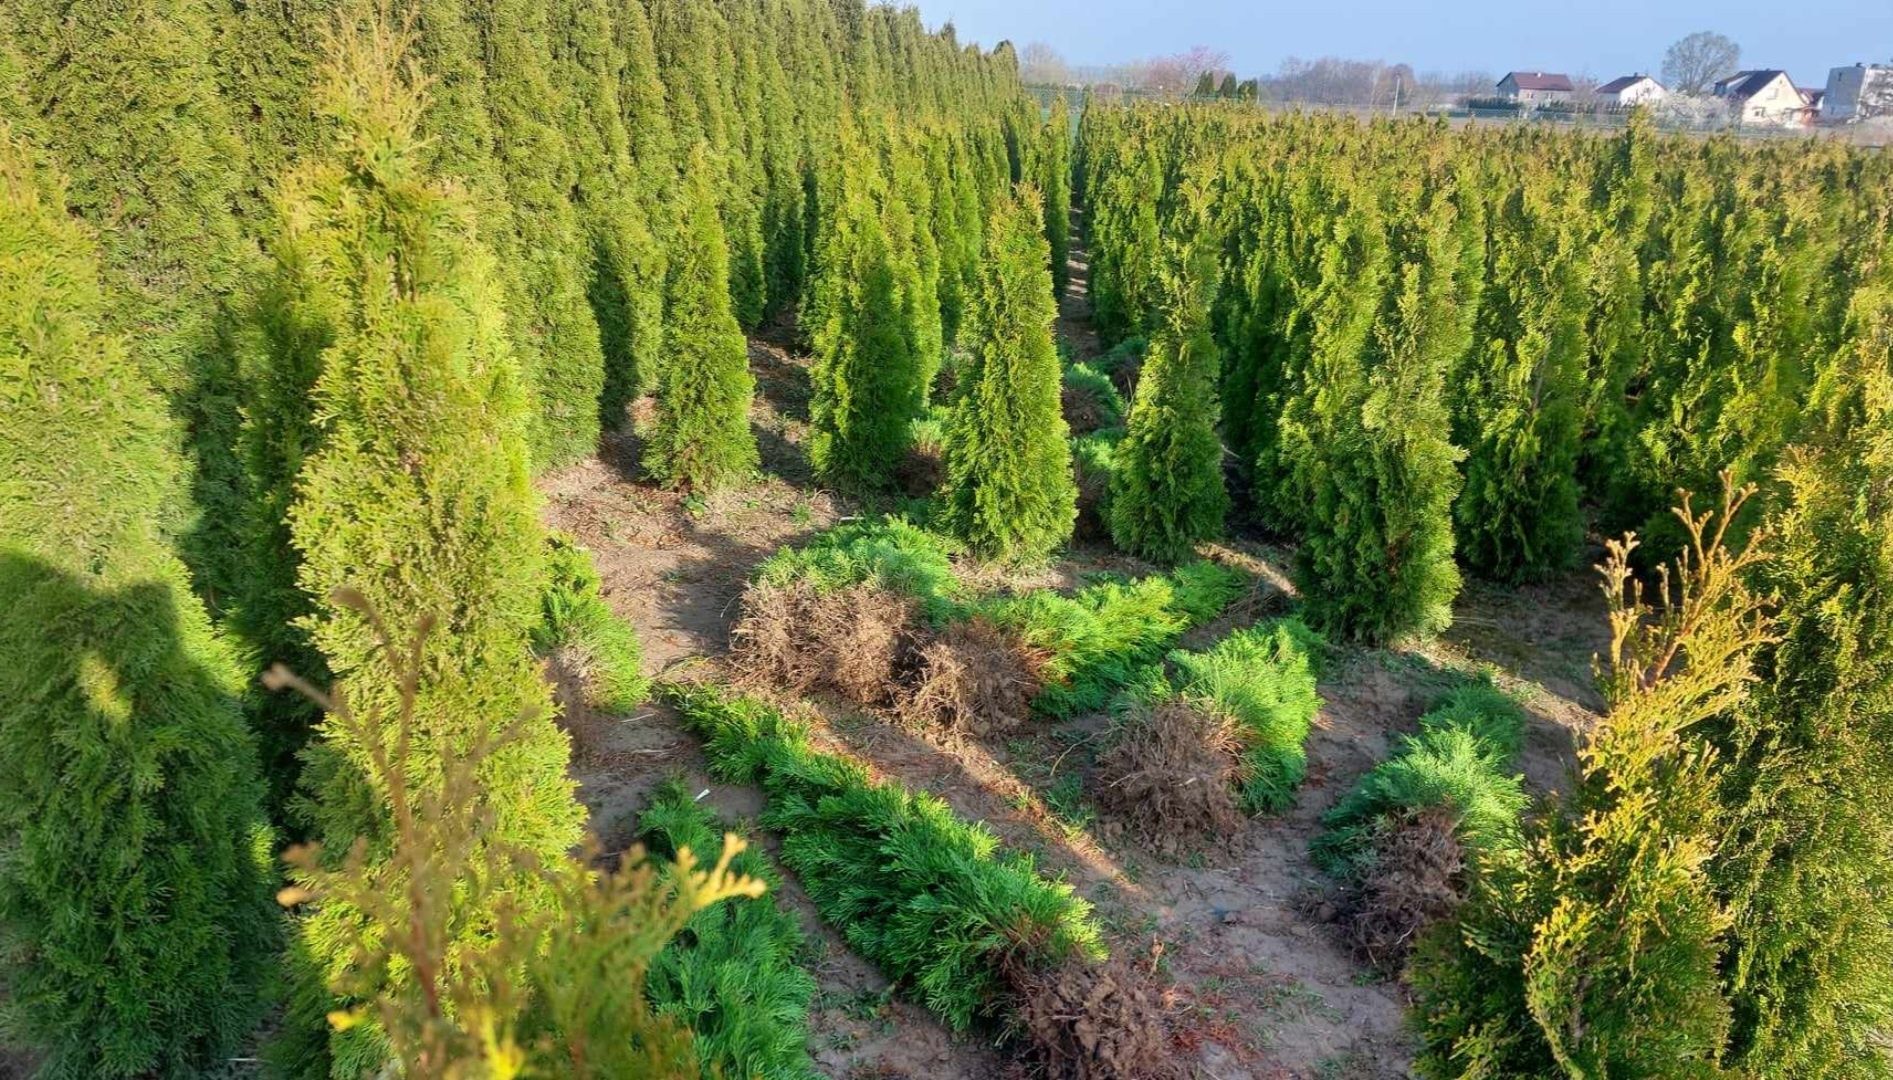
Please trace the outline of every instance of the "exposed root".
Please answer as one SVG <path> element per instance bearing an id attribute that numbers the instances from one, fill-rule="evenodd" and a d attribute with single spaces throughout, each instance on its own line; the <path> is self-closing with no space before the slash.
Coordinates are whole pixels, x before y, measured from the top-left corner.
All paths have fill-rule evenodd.
<path id="1" fill-rule="evenodd" d="M 861 707 L 884 707 L 892 702 L 908 661 L 916 612 L 913 600 L 868 584 L 821 593 L 800 582 L 787 586 L 754 585 L 745 595 L 742 615 L 732 631 L 731 664 L 742 677 L 801 694 L 817 690 L 828 690 Z"/>
<path id="2" fill-rule="evenodd" d="M 1006 961 L 1005 974 L 1015 999 L 1014 1024 L 1046 1075 L 1053 1080 L 1170 1080 L 1184 1075 L 1172 1051 L 1168 1030 L 1165 995 L 1149 976 L 1118 957 L 1099 965 L 1074 958 L 1048 971 L 1031 968 L 1022 961 Z"/>
<path id="3" fill-rule="evenodd" d="M 1042 687 L 1045 656 L 983 618 L 957 622 L 920 649 L 915 685 L 900 711 L 908 721 L 972 735 L 1015 729 L 1029 720 L 1031 702 Z"/>
<path id="4" fill-rule="evenodd" d="M 1465 855 L 1454 829 L 1454 814 L 1448 807 L 1431 807 L 1403 815 L 1390 823 L 1376 840 L 1373 866 L 1347 896 L 1342 915 L 1351 943 L 1371 962 L 1387 972 L 1402 969 L 1418 937 L 1434 922 L 1450 915 L 1464 898 Z"/>
<path id="5" fill-rule="evenodd" d="M 1170 698 L 1151 708 L 1140 708 L 1122 721 L 1116 741 L 1099 759 L 1097 771 L 1097 802 L 1108 814 L 1163 851 L 1172 851 L 1192 839 L 1234 831 L 1242 822 L 1237 789 L 1238 743 L 1228 721 L 1191 703 Z"/>

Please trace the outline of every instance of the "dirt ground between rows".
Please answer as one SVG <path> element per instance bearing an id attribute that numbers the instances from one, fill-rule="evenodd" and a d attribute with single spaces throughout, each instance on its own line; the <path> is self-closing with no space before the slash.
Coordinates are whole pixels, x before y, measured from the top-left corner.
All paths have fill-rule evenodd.
<path id="1" fill-rule="evenodd" d="M 823 737 L 914 789 L 934 792 L 967 817 L 984 820 L 1009 847 L 1035 852 L 1043 869 L 1065 875 L 1095 907 L 1114 951 L 1134 957 L 1174 983 L 1174 1040 L 1178 1057 L 1210 1080 L 1379 1078 L 1408 1076 L 1411 1046 L 1403 1025 L 1404 991 L 1363 964 L 1342 942 L 1321 902 L 1327 885 L 1306 854 L 1322 814 L 1407 731 L 1457 672 L 1488 671 L 1527 701 L 1533 719 L 1522 770 L 1539 793 L 1559 787 L 1572 760 L 1573 738 L 1599 707 L 1588 665 L 1606 643 L 1602 600 L 1591 574 L 1576 574 L 1547 585 L 1514 590 L 1468 585 L 1452 632 L 1420 650 L 1334 650 L 1319 685 L 1324 704 L 1308 746 L 1310 773 L 1292 808 L 1195 848 L 1149 851 L 1096 817 L 1084 792 L 1104 720 L 1096 716 L 982 741 L 940 739 L 826 702 L 813 703 Z M 571 531 L 596 555 L 611 607 L 638 627 L 652 674 L 685 664 L 720 663 L 744 585 L 758 561 L 855 512 L 848 504 L 813 486 L 801 447 L 807 424 L 807 363 L 778 342 L 750 346 L 759 389 L 751 419 L 763 449 L 763 479 L 699 503 L 656 490 L 635 475 L 636 444 L 629 438 L 541 482 L 549 524 Z M 993 1047 L 994 1031 L 956 1038 L 925 1011 L 892 995 L 886 981 L 818 921 L 791 874 L 779 898 L 802 916 L 814 943 L 810 963 L 819 983 L 810 1047 L 825 1075 L 853 1080 L 907 1077 L 976 1080 L 1024 1074 Z M 762 808 L 758 791 L 710 781 L 696 741 L 665 708 L 651 704 L 633 716 L 570 714 L 575 772 L 595 830 L 610 847 L 626 846 L 650 788 L 680 772 L 731 820 L 746 821 Z M 1263 594 L 1285 588 L 1288 553 L 1256 540 L 1236 538 L 1212 553 L 1256 570 Z M 1098 350 L 1085 309 L 1085 268 L 1080 249 L 1058 329 L 1081 359 Z M 1028 584 L 1066 586 L 1094 569 L 1149 570 L 1118 555 L 1080 548 Z M 1192 634 L 1185 645 L 1204 646 L 1269 606 L 1265 601 Z"/>

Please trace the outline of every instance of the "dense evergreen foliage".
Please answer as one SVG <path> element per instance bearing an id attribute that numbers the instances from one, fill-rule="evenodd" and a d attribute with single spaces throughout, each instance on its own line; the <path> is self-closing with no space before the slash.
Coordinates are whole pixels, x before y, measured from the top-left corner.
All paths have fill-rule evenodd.
<path id="1" fill-rule="evenodd" d="M 994 212 L 977 292 L 963 336 L 967 354 L 961 365 L 946 437 L 947 483 L 941 497 L 946 525 L 980 554 L 1000 558 L 1043 558 L 1070 538 L 1077 510 L 1066 424 L 1060 410 L 1060 366 L 1051 335 L 1055 312 L 1037 192 L 1027 187 L 1003 196 Z"/>
<path id="2" fill-rule="evenodd" d="M 1294 617 L 1236 631 L 1202 652 L 1176 651 L 1168 657 L 1177 693 L 1200 702 L 1231 720 L 1238 746 L 1242 809 L 1248 813 L 1280 812 L 1290 806 L 1307 773 L 1306 741 L 1321 703 L 1316 687 L 1321 638 Z"/>
<path id="3" fill-rule="evenodd" d="M 231 651 L 213 629 L 165 535 L 160 516 L 183 474 L 154 377 L 111 332 L 92 236 L 63 211 L 64 194 L 32 149 L 0 123 L 0 549 L 0 823 L 6 855 L 0 862 L 0 984 L 6 987 L 3 1031 L 42 1054 L 46 1076 L 79 1078 L 198 1074 L 235 1049 L 257 1018 L 264 975 L 279 938 L 268 896 L 273 878 L 257 753 L 239 706 L 242 679 Z"/>

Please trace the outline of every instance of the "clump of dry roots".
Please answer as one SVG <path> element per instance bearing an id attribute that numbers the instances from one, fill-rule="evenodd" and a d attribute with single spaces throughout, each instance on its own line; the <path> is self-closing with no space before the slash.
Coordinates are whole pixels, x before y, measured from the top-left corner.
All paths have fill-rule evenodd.
<path id="1" fill-rule="evenodd" d="M 895 470 L 895 479 L 904 493 L 913 498 L 925 498 L 935 493 L 945 480 L 945 463 L 941 448 L 935 445 L 916 444 L 907 450 Z"/>
<path id="2" fill-rule="evenodd" d="M 1040 1065 L 1051 1080 L 1171 1080 L 1182 1075 L 1171 1049 L 1164 993 L 1146 973 L 1119 958 L 1099 965 L 1074 958 L 1048 970 L 1009 960 L 1004 970 L 1014 998 L 1014 1025 Z"/>
<path id="3" fill-rule="evenodd" d="M 1075 458 L 1074 463 L 1074 480 L 1077 493 L 1077 514 L 1074 527 L 1074 537 L 1083 540 L 1104 540 L 1109 538 L 1109 523 L 1106 510 L 1111 480 L 1110 470 L 1092 467 L 1082 458 Z"/>
<path id="4" fill-rule="evenodd" d="M 744 677 L 799 693 L 826 690 L 862 707 L 884 707 L 893 701 L 912 648 L 917 611 L 913 600 L 869 583 L 820 593 L 802 581 L 785 586 L 755 585 L 745 593 L 742 614 L 732 631 L 731 654 L 735 668 Z"/>
<path id="5" fill-rule="evenodd" d="M 957 733 L 976 735 L 1014 729 L 1029 720 L 1031 703 L 1043 685 L 1042 670 L 1046 657 L 985 619 L 977 618 L 955 623 L 917 649 L 917 668 L 910 693 L 900 709 L 903 717 L 918 724 L 935 725 Z"/>
<path id="6" fill-rule="evenodd" d="M 1072 435 L 1082 435 L 1097 431 L 1103 427 L 1109 415 L 1105 404 L 1094 389 L 1082 385 L 1076 386 L 1068 384 L 1061 389 L 1061 411 Z"/>
<path id="7" fill-rule="evenodd" d="M 1171 698 L 1150 707 L 1139 707 L 1122 720 L 1117 739 L 1099 759 L 1096 775 L 1096 798 L 1101 808 L 1126 827 L 1162 850 L 1172 850 L 1194 838 L 1236 830 L 1242 822 L 1237 793 L 1238 743 L 1228 720 L 1187 700 Z"/>
<path id="8" fill-rule="evenodd" d="M 1374 841 L 1375 856 L 1371 867 L 1345 897 L 1342 914 L 1350 942 L 1371 962 L 1385 971 L 1397 971 L 1403 967 L 1418 937 L 1437 920 L 1448 917 L 1464 899 L 1465 859 L 1451 808 L 1435 806 L 1408 812 L 1392 820 Z"/>

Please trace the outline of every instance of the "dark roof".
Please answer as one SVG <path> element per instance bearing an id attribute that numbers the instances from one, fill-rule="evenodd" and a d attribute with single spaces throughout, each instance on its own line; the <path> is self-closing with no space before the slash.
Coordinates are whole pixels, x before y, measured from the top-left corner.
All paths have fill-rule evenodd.
<path id="1" fill-rule="evenodd" d="M 1718 92 L 1727 96 L 1746 99 L 1757 93 L 1778 77 L 1784 76 L 1785 72 L 1778 69 L 1759 69 L 1739 72 L 1717 84 Z"/>
<path id="2" fill-rule="evenodd" d="M 1645 80 L 1655 81 L 1650 76 L 1641 74 L 1634 74 L 1617 78 L 1596 88 L 1596 93 L 1603 94 L 1618 93 L 1636 84 Z"/>
<path id="3" fill-rule="evenodd" d="M 1505 77 L 1512 80 L 1519 89 L 1539 91 L 1573 91 L 1574 87 L 1570 79 L 1564 74 L 1512 71 Z"/>

